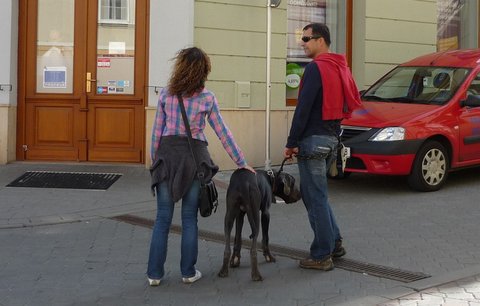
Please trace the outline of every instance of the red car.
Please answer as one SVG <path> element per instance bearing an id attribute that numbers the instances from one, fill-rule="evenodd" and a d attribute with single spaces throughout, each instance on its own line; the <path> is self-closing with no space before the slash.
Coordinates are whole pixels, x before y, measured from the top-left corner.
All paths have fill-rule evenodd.
<path id="1" fill-rule="evenodd" d="M 466 167 L 480 165 L 480 49 L 474 50 L 458 50 L 435 53 L 419 57 L 396 67 L 362 94 L 363 107 L 354 111 L 351 118 L 342 121 L 343 132 L 341 141 L 349 150 L 349 156 L 342 174 L 345 176 L 353 172 L 386 175 L 408 175 L 408 183 L 413 189 L 421 191 L 438 191 L 446 181 L 449 171 Z"/>

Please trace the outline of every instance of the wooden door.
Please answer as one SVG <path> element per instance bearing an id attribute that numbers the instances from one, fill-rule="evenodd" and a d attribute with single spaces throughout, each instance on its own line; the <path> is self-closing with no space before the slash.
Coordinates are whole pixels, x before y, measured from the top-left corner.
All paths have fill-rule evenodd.
<path id="1" fill-rule="evenodd" d="M 20 6 L 19 91 L 17 160 L 26 160 L 118 162 L 144 163 L 144 118 L 146 71 L 147 0 L 22 0 Z"/>

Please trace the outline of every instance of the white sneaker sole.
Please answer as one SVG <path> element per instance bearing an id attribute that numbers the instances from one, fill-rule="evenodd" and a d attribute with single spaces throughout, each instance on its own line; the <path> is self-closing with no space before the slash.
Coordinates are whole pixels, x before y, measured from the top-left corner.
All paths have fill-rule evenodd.
<path id="1" fill-rule="evenodd" d="M 156 286 L 160 285 L 161 281 L 161 279 L 152 279 L 148 278 L 149 285 L 152 286 Z"/>
<path id="2" fill-rule="evenodd" d="M 183 277 L 182 279 L 183 283 L 188 284 L 194 283 L 195 282 L 199 280 L 202 276 L 201 272 L 197 270 L 194 276 L 187 278 Z"/>

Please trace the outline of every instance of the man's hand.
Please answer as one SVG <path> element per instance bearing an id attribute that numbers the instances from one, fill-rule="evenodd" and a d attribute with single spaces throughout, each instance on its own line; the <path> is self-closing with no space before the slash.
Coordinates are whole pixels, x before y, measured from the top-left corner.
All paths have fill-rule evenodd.
<path id="1" fill-rule="evenodd" d="M 284 153 L 284 158 L 288 158 L 286 159 L 291 160 L 294 155 L 295 157 L 298 153 L 298 147 L 294 147 L 296 148 L 285 148 Z"/>

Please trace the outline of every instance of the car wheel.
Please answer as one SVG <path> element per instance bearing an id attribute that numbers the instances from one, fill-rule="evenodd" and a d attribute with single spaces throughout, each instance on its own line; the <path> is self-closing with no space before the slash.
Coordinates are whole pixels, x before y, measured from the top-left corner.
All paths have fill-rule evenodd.
<path id="1" fill-rule="evenodd" d="M 428 141 L 419 150 L 415 158 L 413 167 L 408 179 L 408 183 L 411 188 L 420 191 L 437 191 L 442 187 L 448 177 L 449 157 L 445 148 L 442 144 L 436 141 Z"/>

